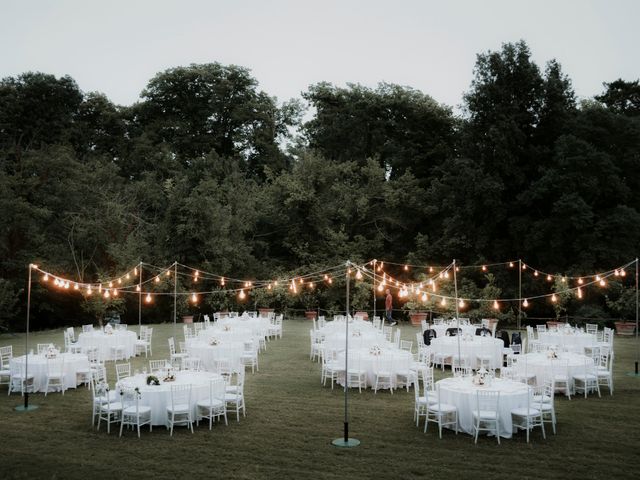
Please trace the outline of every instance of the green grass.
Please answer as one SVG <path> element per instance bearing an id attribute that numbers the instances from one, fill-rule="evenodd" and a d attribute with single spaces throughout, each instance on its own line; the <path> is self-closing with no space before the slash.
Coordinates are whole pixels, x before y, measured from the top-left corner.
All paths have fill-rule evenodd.
<path id="1" fill-rule="evenodd" d="M 527 445 L 523 432 L 498 446 L 494 439 L 483 437 L 474 445 L 472 436 L 445 431 L 441 441 L 433 428 L 426 434 L 413 423 L 413 392 L 399 391 L 394 394 L 350 391 L 350 434 L 363 442 L 356 449 L 340 449 L 330 445 L 331 440 L 342 436 L 344 399 L 343 390 L 320 386 L 320 364 L 309 361 L 309 321 L 287 320 L 283 339 L 268 344 L 268 351 L 260 356 L 260 373 L 248 374 L 246 385 L 247 416 L 237 423 L 231 415 L 229 426 L 215 425 L 212 431 L 202 425 L 193 435 L 181 427 L 171 437 L 162 426 L 143 432 L 141 440 L 130 431 L 120 438 L 116 434 L 91 428 L 91 395 L 87 389 L 67 390 L 66 394 L 31 394 L 31 402 L 40 408 L 27 414 L 13 411 L 22 402 L 18 394 L 7 396 L 4 386 L 0 393 L 0 478 L 55 478 L 59 479 L 140 478 L 287 478 L 462 478 L 609 479 L 637 478 L 640 440 L 640 379 L 625 375 L 633 368 L 637 348 L 633 339 L 615 338 L 615 396 L 593 397 L 557 398 L 558 433 L 543 440 L 538 428 Z M 154 359 L 168 357 L 167 338 L 172 335 L 173 325 L 162 324 L 154 327 Z M 48 342 L 63 343 L 62 329 L 31 334 L 31 344 Z M 15 356 L 24 352 L 24 335 L 2 335 L 0 345 L 13 344 Z M 402 324 L 403 338 L 415 340 L 416 328 Z M 139 370 L 147 359 L 139 357 L 131 362 Z M 113 362 L 109 362 L 109 379 L 114 382 Z"/>

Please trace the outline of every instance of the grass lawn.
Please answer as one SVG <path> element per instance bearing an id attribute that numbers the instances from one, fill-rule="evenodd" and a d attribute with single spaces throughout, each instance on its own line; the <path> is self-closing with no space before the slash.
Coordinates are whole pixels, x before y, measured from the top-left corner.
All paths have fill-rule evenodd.
<path id="1" fill-rule="evenodd" d="M 350 391 L 350 434 L 363 442 L 355 449 L 338 449 L 329 443 L 342 435 L 344 399 L 343 390 L 320 386 L 320 365 L 308 360 L 310 322 L 301 319 L 285 320 L 283 339 L 268 343 L 267 352 L 260 355 L 260 373 L 248 373 L 245 390 L 248 416 L 237 423 L 233 414 L 228 426 L 216 424 L 211 432 L 203 425 L 192 434 L 179 427 L 172 438 L 163 427 L 143 430 L 141 440 L 130 430 L 121 437 L 91 428 L 91 394 L 84 387 L 61 394 L 33 394 L 29 399 L 40 407 L 33 412 L 19 413 L 13 409 L 22 402 L 18 393 L 7 397 L 4 385 L 0 391 L 0 478 L 58 479 L 181 478 L 337 478 L 462 478 L 609 479 L 638 478 L 640 463 L 640 379 L 625 375 L 632 370 L 637 348 L 634 339 L 615 338 L 614 397 L 604 388 L 602 397 L 557 397 L 558 433 L 543 440 L 538 428 L 527 445 L 524 431 L 498 445 L 493 438 L 481 437 L 475 446 L 472 436 L 445 431 L 441 441 L 432 425 L 427 435 L 413 422 L 413 392 L 398 391 L 394 394 Z M 168 358 L 167 338 L 173 334 L 173 324 L 154 325 L 154 359 Z M 62 329 L 31 334 L 30 344 L 53 342 L 63 346 Z M 0 345 L 13 344 L 15 356 L 24 353 L 24 335 L 1 335 Z M 402 324 L 403 339 L 415 340 L 416 327 Z M 147 358 L 132 358 L 132 369 L 141 369 Z M 107 364 L 111 385 L 116 377 L 112 361 Z"/>

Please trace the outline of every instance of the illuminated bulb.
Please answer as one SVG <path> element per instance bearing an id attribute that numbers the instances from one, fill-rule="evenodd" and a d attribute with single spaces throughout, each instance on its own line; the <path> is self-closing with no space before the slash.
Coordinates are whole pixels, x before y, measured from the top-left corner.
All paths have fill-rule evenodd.
<path id="1" fill-rule="evenodd" d="M 141 289 L 139 285 L 136 285 L 136 291 L 139 292 L 141 291 Z"/>
<path id="2" fill-rule="evenodd" d="M 166 276 L 170 276 L 171 273 L 170 270 L 167 270 L 166 272 Z"/>
<path id="3" fill-rule="evenodd" d="M 449 273 L 447 270 L 444 274 L 444 278 L 447 279 L 449 278 Z"/>
<path id="4" fill-rule="evenodd" d="M 527 299 L 524 299 L 523 303 L 522 304 L 524 308 L 525 306 L 525 308 L 529 306 L 529 303 Z"/>
<path id="5" fill-rule="evenodd" d="M 199 276 L 199 271 L 197 270 L 195 270 L 194 276 L 197 277 Z"/>
<path id="6" fill-rule="evenodd" d="M 332 284 L 332 278 L 329 278 L 328 283 L 331 284 Z"/>
<path id="7" fill-rule="evenodd" d="M 444 297 L 442 297 L 441 302 L 440 301 L 442 307 L 446 306 L 446 298 Z"/>
<path id="8" fill-rule="evenodd" d="M 221 277 L 220 284 L 221 282 L 221 286 L 224 286 L 225 285 L 225 281 L 224 277 Z"/>
<path id="9" fill-rule="evenodd" d="M 486 265 L 482 265 L 482 271 L 487 271 L 487 269 Z"/>
<path id="10" fill-rule="evenodd" d="M 156 282 L 154 283 L 159 283 L 160 281 L 160 280 L 159 276 L 156 276 L 154 280 Z"/>
<path id="11" fill-rule="evenodd" d="M 112 288 L 113 287 L 113 283 L 111 280 L 109 283 L 109 288 Z"/>
<path id="12" fill-rule="evenodd" d="M 135 268 L 134 269 L 134 275 L 138 276 L 136 275 L 138 275 L 138 271 L 137 267 Z"/>
<path id="13" fill-rule="evenodd" d="M 119 278 L 118 280 L 118 284 L 122 284 L 122 278 Z"/>
<path id="14" fill-rule="evenodd" d="M 196 293 L 192 293 L 191 298 L 192 303 L 197 303 L 198 299 Z"/>
<path id="15" fill-rule="evenodd" d="M 439 278 L 442 279 L 444 276 L 443 272 L 440 272 L 439 274 Z"/>
<path id="16" fill-rule="evenodd" d="M 432 281 L 431 286 L 432 284 L 432 291 L 435 292 L 436 292 L 436 286 L 435 282 Z"/>
<path id="17" fill-rule="evenodd" d="M 432 273 L 433 273 L 434 270 L 433 267 L 429 267 L 429 272 Z"/>
<path id="18" fill-rule="evenodd" d="M 309 283 L 309 288 L 312 289 L 314 288 L 314 283 L 312 282 Z"/>
<path id="19" fill-rule="evenodd" d="M 555 303 L 556 301 L 557 303 L 557 296 L 554 294 L 552 294 L 551 299 L 551 301 Z"/>
<path id="20" fill-rule="evenodd" d="M 108 299 L 110 296 L 110 294 L 108 289 L 105 289 L 104 296 L 105 299 Z"/>
<path id="21" fill-rule="evenodd" d="M 526 264 L 523 263 L 522 266 L 522 270 L 526 270 Z"/>
<path id="22" fill-rule="evenodd" d="M 130 275 L 131 274 L 127 273 L 125 278 L 128 280 L 130 279 Z"/>
<path id="23" fill-rule="evenodd" d="M 75 283 L 74 286 L 74 290 L 79 290 L 79 286 L 78 283 Z"/>
<path id="24" fill-rule="evenodd" d="M 324 277 L 323 277 L 326 282 L 328 279 L 328 275 L 326 274 L 324 274 Z"/>
<path id="25" fill-rule="evenodd" d="M 194 280 L 193 278 L 194 283 L 197 283 L 198 281 L 198 276 L 194 276 Z"/>
<path id="26" fill-rule="evenodd" d="M 356 277 L 356 279 L 360 280 L 364 277 L 363 276 L 360 270 L 358 268 L 358 270 L 355 277 Z"/>
<path id="27" fill-rule="evenodd" d="M 621 269 L 620 272 L 620 276 L 624 277 L 625 275 L 626 277 L 626 271 L 623 269 Z"/>
<path id="28" fill-rule="evenodd" d="M 595 276 L 595 281 L 598 282 L 601 280 L 601 277 L 598 275 Z"/>
<path id="29" fill-rule="evenodd" d="M 514 267 L 514 262 L 509 262 L 509 267 L 512 268 Z"/>
<path id="30" fill-rule="evenodd" d="M 409 270 L 408 264 L 407 266 L 405 263 L 404 268 L 404 270 L 407 271 Z"/>
<path id="31" fill-rule="evenodd" d="M 69 281 L 66 281 L 64 285 L 65 290 L 66 289 L 69 289 L 70 288 L 70 284 Z"/>
<path id="32" fill-rule="evenodd" d="M 245 290 L 241 290 L 239 294 L 239 299 L 241 300 L 245 299 L 246 295 L 244 291 Z"/>
<path id="33" fill-rule="evenodd" d="M 151 303 L 152 299 L 151 295 L 149 294 L 151 293 L 147 293 L 146 297 L 145 298 L 145 302 L 147 303 Z"/>
<path id="34" fill-rule="evenodd" d="M 42 280 L 46 282 L 46 280 L 47 282 L 49 278 L 48 274 L 44 274 L 44 277 L 43 275 Z"/>
<path id="35" fill-rule="evenodd" d="M 302 284 L 304 283 L 304 279 L 302 278 L 301 277 L 299 283 Z"/>
<path id="36" fill-rule="evenodd" d="M 31 268 L 35 270 L 39 269 L 38 268 L 38 265 L 34 264 L 31 264 Z"/>
<path id="37" fill-rule="evenodd" d="M 92 290 L 90 286 L 87 289 L 87 294 L 88 296 L 92 295 Z"/>
<path id="38" fill-rule="evenodd" d="M 604 279 L 601 279 L 599 283 L 601 287 L 607 286 L 606 285 L 606 283 Z"/>
<path id="39" fill-rule="evenodd" d="M 463 308 L 465 307 L 465 303 L 463 299 L 460 299 L 459 302 L 459 308 Z"/>
<path id="40" fill-rule="evenodd" d="M 456 272 L 458 272 L 460 271 L 460 267 L 456 267 L 455 271 L 456 269 Z"/>
<path id="41" fill-rule="evenodd" d="M 99 284 L 98 288 L 98 292 L 101 293 L 102 293 L 102 284 Z"/>
<path id="42" fill-rule="evenodd" d="M 534 272 L 534 276 L 537 276 L 535 277 L 539 276 L 539 274 L 537 270 Z"/>
<path id="43" fill-rule="evenodd" d="M 382 283 L 378 285 L 377 289 L 379 292 L 383 292 L 384 288 Z"/>
<path id="44" fill-rule="evenodd" d="M 278 284 L 278 283 L 276 280 L 274 283 L 274 286 L 277 286 Z"/>
<path id="45" fill-rule="evenodd" d="M 621 275 L 620 274 L 619 270 L 617 269 L 614 270 L 614 275 L 617 276 Z"/>
<path id="46" fill-rule="evenodd" d="M 381 270 L 384 264 L 384 262 L 381 262 L 380 264 L 380 268 Z"/>
<path id="47" fill-rule="evenodd" d="M 583 294 L 581 289 L 582 288 L 578 287 L 577 292 L 577 296 L 580 300 L 581 299 L 583 298 Z"/>
<path id="48" fill-rule="evenodd" d="M 425 293 L 423 293 L 421 298 L 422 300 L 422 302 L 426 302 L 428 299 L 427 294 Z"/>
<path id="49" fill-rule="evenodd" d="M 578 279 L 578 284 L 582 285 L 583 283 L 583 279 L 581 278 Z"/>
<path id="50" fill-rule="evenodd" d="M 499 310 L 499 304 L 497 300 L 494 300 L 493 304 L 493 308 L 496 310 Z"/>
<path id="51" fill-rule="evenodd" d="M 567 281 L 567 278 L 565 277 L 563 277 L 561 281 L 564 283 L 568 282 Z"/>
<path id="52" fill-rule="evenodd" d="M 547 275 L 546 279 L 548 280 L 546 281 L 552 281 L 552 277 L 551 275 Z"/>
<path id="53" fill-rule="evenodd" d="M 58 286 L 59 284 L 59 282 L 57 278 L 55 278 L 53 283 L 54 283 L 55 286 Z"/>
<path id="54" fill-rule="evenodd" d="M 115 289 L 113 291 L 113 296 L 116 297 L 118 296 L 118 291 L 119 290 Z"/>

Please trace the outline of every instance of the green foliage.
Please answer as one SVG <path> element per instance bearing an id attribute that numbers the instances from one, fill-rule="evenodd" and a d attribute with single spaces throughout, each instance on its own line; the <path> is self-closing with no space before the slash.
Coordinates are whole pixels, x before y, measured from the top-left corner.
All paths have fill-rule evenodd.
<path id="1" fill-rule="evenodd" d="M 609 282 L 609 292 L 606 296 L 606 305 L 614 314 L 625 320 L 635 320 L 636 316 L 636 294 L 635 287 L 625 286 L 618 282 Z"/>

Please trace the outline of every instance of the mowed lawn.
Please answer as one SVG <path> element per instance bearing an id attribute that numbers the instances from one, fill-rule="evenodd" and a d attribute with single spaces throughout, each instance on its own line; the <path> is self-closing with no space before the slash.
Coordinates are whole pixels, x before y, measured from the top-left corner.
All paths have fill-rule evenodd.
<path id="1" fill-rule="evenodd" d="M 632 370 L 638 348 L 634 339 L 615 337 L 614 396 L 603 388 L 603 396 L 575 397 L 570 401 L 561 396 L 557 397 L 558 433 L 543 440 L 538 428 L 527 445 L 523 432 L 497 446 L 494 438 L 481 437 L 475 446 L 472 436 L 445 431 L 441 441 L 432 426 L 426 435 L 413 421 L 413 392 L 350 392 L 350 432 L 363 443 L 355 449 L 341 449 L 331 446 L 331 440 L 342 436 L 344 399 L 343 390 L 320 386 L 320 364 L 309 361 L 309 322 L 302 319 L 286 319 L 283 339 L 269 342 L 267 351 L 260 356 L 260 373 L 248 373 L 245 390 L 248 415 L 238 423 L 231 414 L 229 425 L 199 426 L 193 434 L 179 427 L 171 438 L 165 428 L 144 429 L 140 440 L 130 430 L 121 437 L 91 428 L 91 393 L 83 387 L 60 394 L 34 394 L 29 398 L 40 408 L 27 414 L 13 411 L 21 402 L 20 394 L 6 395 L 6 385 L 0 391 L 0 477 L 33 479 L 208 478 L 254 479 L 267 478 L 390 478 L 593 479 L 639 478 L 640 461 L 640 379 L 626 375 Z M 154 325 L 154 360 L 168 357 L 167 338 L 173 334 L 173 324 Z M 30 344 L 50 342 L 63 345 L 62 329 L 32 333 Z M 15 356 L 24 352 L 24 335 L 0 335 L 0 345 L 13 344 Z M 417 328 L 402 324 L 403 339 L 415 340 Z M 138 357 L 132 360 L 132 369 L 141 369 L 148 359 Z M 107 362 L 110 383 L 115 379 L 113 362 Z M 182 325 L 175 328 L 182 339 Z"/>

